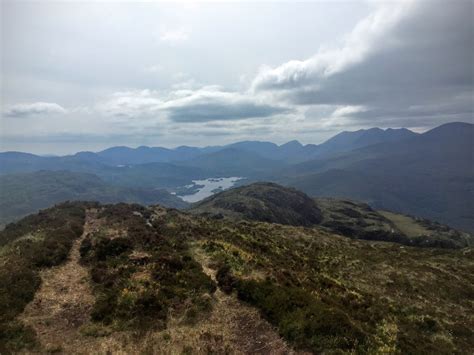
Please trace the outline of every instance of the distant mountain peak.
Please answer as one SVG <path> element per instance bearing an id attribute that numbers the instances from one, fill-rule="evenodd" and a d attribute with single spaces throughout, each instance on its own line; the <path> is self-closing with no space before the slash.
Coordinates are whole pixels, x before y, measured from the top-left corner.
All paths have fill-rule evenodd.
<path id="1" fill-rule="evenodd" d="M 304 146 L 297 140 L 293 140 L 281 145 L 280 144 L 280 148 L 296 147 L 300 148 Z"/>

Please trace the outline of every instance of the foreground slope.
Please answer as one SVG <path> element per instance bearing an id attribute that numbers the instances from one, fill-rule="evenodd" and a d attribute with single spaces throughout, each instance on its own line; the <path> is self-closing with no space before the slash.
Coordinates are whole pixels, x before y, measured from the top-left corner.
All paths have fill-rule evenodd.
<path id="1" fill-rule="evenodd" d="M 250 353 L 331 352 L 472 353 L 474 324 L 471 314 L 474 297 L 474 253 L 470 247 L 458 250 L 401 246 L 397 244 L 351 239 L 339 236 L 319 227 L 308 228 L 230 219 L 209 219 L 163 208 L 124 204 L 106 205 L 77 203 L 61 205 L 8 226 L 0 235 L 2 245 L 0 277 L 0 351 L 78 352 L 169 353 Z M 86 272 L 81 279 L 65 276 L 73 266 Z M 47 303 L 61 296 L 68 302 L 58 299 L 53 308 Z"/>

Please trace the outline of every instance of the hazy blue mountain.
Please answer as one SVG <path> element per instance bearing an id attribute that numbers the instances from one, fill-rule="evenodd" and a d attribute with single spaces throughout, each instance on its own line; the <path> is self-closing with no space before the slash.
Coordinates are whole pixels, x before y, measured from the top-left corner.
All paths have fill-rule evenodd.
<path id="1" fill-rule="evenodd" d="M 436 128 L 423 134 L 403 140 L 403 145 L 396 142 L 378 144 L 349 152 L 329 159 L 319 159 L 295 165 L 281 172 L 281 177 L 275 180 L 298 188 L 313 196 L 326 196 L 357 199 L 368 203 L 372 206 L 416 215 L 437 220 L 459 228 L 474 230 L 473 202 L 474 198 L 474 170 L 473 157 L 474 125 L 465 123 L 451 123 Z"/>
<path id="2" fill-rule="evenodd" d="M 64 156 L 60 157 L 50 156 L 40 156 L 27 153 L 15 152 L 4 152 L 0 154 L 0 174 L 23 172 L 30 172 L 42 170 L 67 170 L 81 172 L 88 172 L 93 173 L 105 168 L 105 165 L 93 154 L 84 154 L 76 156 Z"/>
<path id="3" fill-rule="evenodd" d="M 47 158 L 28 153 L 17 152 L 11 151 L 0 153 L 0 173 L 11 172 L 17 172 L 34 171 L 38 169 L 42 161 L 43 161 Z"/>
<path id="4" fill-rule="evenodd" d="M 152 147 L 142 146 L 137 148 L 121 147 L 113 147 L 97 153 L 97 155 L 103 159 L 105 163 L 116 165 L 142 164 L 146 163 L 178 161 L 182 160 L 191 159 L 201 154 L 201 150 L 199 148 L 185 147 L 181 147 L 174 150 L 160 147 Z"/>
<path id="5" fill-rule="evenodd" d="M 104 163 L 103 160 L 94 153 L 83 152 L 72 156 L 56 157 L 42 157 L 30 154 L 11 152 L 0 153 L 0 174 L 5 174 L 31 172 L 43 170 L 54 171 L 66 170 L 66 171 L 95 174 L 107 182 L 123 186 L 133 187 L 160 188 L 167 188 L 180 186 L 188 184 L 194 179 L 204 178 L 212 176 L 213 172 L 206 172 L 198 167 L 192 167 L 180 166 L 168 163 L 152 163 L 132 165 L 123 165 L 117 166 Z"/>
<path id="6" fill-rule="evenodd" d="M 282 166 L 282 163 L 278 161 L 265 158 L 253 152 L 234 148 L 228 148 L 215 152 L 203 155 L 191 160 L 181 163 L 181 166 L 196 167 L 211 173 L 215 176 L 239 176 L 250 177 L 269 171 L 274 170 Z"/>
<path id="7" fill-rule="evenodd" d="M 364 129 L 352 132 L 342 132 L 331 138 L 322 144 L 319 145 L 317 149 L 317 155 L 331 154 L 349 151 L 359 148 L 385 142 L 395 142 L 416 136 L 418 134 L 404 128 L 400 129 L 390 129 L 383 130 L 379 128 L 372 128 L 364 130 Z"/>
<path id="8" fill-rule="evenodd" d="M 296 140 L 291 141 L 281 145 L 277 145 L 271 142 L 249 141 L 238 142 L 224 147 L 222 149 L 231 148 L 237 148 L 237 149 L 255 153 L 265 158 L 276 160 L 283 160 L 289 162 L 303 162 L 309 159 L 320 157 L 325 158 L 340 153 L 363 147 L 385 142 L 394 142 L 403 140 L 418 135 L 406 129 L 389 129 L 383 130 L 379 128 L 366 129 L 353 132 L 343 132 L 333 137 L 320 145 L 309 144 L 303 145 Z"/>
<path id="9" fill-rule="evenodd" d="M 84 159 L 94 161 L 98 161 L 105 164 L 114 166 L 121 165 L 136 165 L 140 164 L 164 162 L 166 163 L 183 161 L 192 159 L 198 156 L 216 151 L 223 148 L 219 146 L 206 147 L 202 148 L 196 147 L 182 146 L 172 149 L 160 147 L 155 147 L 141 146 L 136 148 L 132 148 L 124 146 L 119 146 L 117 147 L 112 147 L 96 153 L 88 152 L 81 152 L 74 155 Z"/>
<path id="10" fill-rule="evenodd" d="M 278 157 L 279 147 L 277 144 L 271 142 L 253 141 L 241 141 L 243 142 L 238 142 L 225 146 L 224 150 L 225 149 L 237 149 L 242 151 L 251 152 L 255 153 L 262 157 L 271 159 L 275 159 Z"/>
<path id="11" fill-rule="evenodd" d="M 102 178 L 106 182 L 121 186 L 151 188 L 173 188 L 190 184 L 195 179 L 201 179 L 214 176 L 216 172 L 203 170 L 198 166 L 188 166 L 165 163 L 146 163 L 148 164 L 129 165 L 121 167 L 107 167 L 97 172 L 97 175 Z"/>
<path id="12" fill-rule="evenodd" d="M 142 146 L 135 148 L 123 146 L 112 147 L 98 152 L 79 152 L 73 155 L 59 157 L 55 156 L 39 156 L 27 153 L 13 152 L 0 153 L 0 173 L 27 172 L 42 170 L 68 170 L 95 173 L 107 166 L 137 165 L 151 163 L 176 163 L 193 160 L 220 151 L 231 149 L 253 153 L 263 158 L 288 162 L 302 162 L 317 157 L 325 158 L 330 155 L 382 142 L 390 142 L 405 139 L 417 134 L 405 129 L 391 129 L 383 130 L 375 128 L 367 130 L 362 130 L 354 132 L 344 132 L 339 134 L 320 145 L 309 144 L 304 146 L 296 140 L 280 145 L 269 142 L 253 141 L 244 141 L 222 146 L 195 147 L 183 146 L 172 149 L 160 147 L 152 147 Z"/>
<path id="13" fill-rule="evenodd" d="M 160 204 L 167 207 L 182 208 L 187 206 L 186 202 L 164 190 L 152 189 L 118 187 L 108 184 L 95 175 L 83 173 L 76 173 L 65 171 L 37 171 L 39 172 L 11 174 L 0 176 L 0 224 L 6 223 L 42 209 L 67 200 L 98 201 L 105 203 L 115 203 L 119 202 L 138 203 L 147 205 L 152 204 Z"/>

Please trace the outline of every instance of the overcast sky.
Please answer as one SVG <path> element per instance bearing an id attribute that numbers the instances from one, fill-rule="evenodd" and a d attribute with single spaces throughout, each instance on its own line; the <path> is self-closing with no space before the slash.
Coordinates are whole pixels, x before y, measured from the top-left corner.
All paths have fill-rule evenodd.
<path id="1" fill-rule="evenodd" d="M 281 143 L 295 139 L 305 143 L 319 143 L 340 131 L 374 127 L 404 127 L 422 131 L 450 121 L 473 122 L 474 42 L 474 18 L 473 1 L 356 1 L 201 3 L 191 1 L 180 3 L 145 2 L 10 1 L 2 0 L 1 5 L 2 42 L 0 149 L 59 154 L 85 150 L 97 150 L 114 145 L 140 146 L 216 145 L 242 140 L 265 140 Z"/>

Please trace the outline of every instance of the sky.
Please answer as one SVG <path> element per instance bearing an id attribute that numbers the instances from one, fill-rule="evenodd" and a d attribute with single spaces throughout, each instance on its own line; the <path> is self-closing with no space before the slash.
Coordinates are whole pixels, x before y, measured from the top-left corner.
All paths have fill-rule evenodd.
<path id="1" fill-rule="evenodd" d="M 194 2 L 35 1 L 3 0 L 1 4 L 1 92 L 0 151 L 15 150 L 43 154 L 66 154 L 84 150 L 97 151 L 114 145 L 175 147 L 182 145 L 203 146 L 224 144 L 242 140 L 265 140 L 280 144 L 296 139 L 303 143 L 319 143 L 342 131 L 373 127 L 394 128 L 404 127 L 421 132 L 444 123 L 455 121 L 473 122 L 474 48 L 474 1 L 438 0 L 262 2 Z"/>

